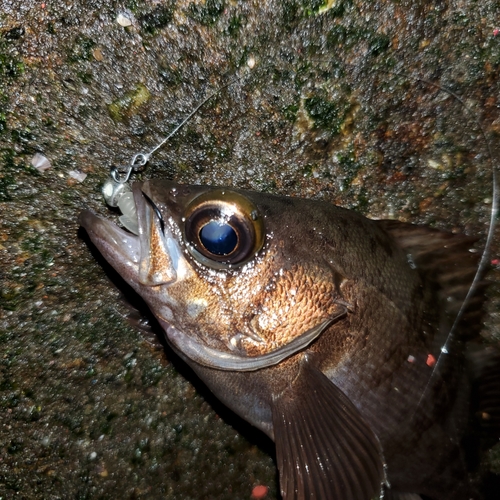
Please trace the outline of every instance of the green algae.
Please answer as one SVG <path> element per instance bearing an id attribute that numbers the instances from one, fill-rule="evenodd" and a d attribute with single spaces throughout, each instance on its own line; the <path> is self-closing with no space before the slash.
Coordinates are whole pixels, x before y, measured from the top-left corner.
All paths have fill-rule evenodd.
<path id="1" fill-rule="evenodd" d="M 1 51 L 3 50 L 2 44 L 0 44 L 0 77 L 13 78 L 17 78 L 24 74 L 25 70 L 25 66 L 23 62 L 17 59 L 9 54 Z"/>
<path id="2" fill-rule="evenodd" d="M 128 119 L 139 111 L 140 107 L 147 103 L 151 99 L 151 94 L 145 85 L 138 83 L 134 89 L 128 92 L 108 105 L 108 111 L 112 119 L 116 122 L 121 122 Z"/>
<path id="3" fill-rule="evenodd" d="M 8 106 L 9 100 L 6 92 L 0 90 L 0 136 L 7 131 L 7 126 Z"/>
<path id="4" fill-rule="evenodd" d="M 304 99 L 304 107 L 310 117 L 314 122 L 315 127 L 327 130 L 335 134 L 339 133 L 343 125 L 347 112 L 348 108 L 347 104 L 341 101 L 333 101 L 317 96 L 314 96 Z"/>
<path id="5" fill-rule="evenodd" d="M 382 34 L 375 34 L 369 38 L 369 50 L 372 56 L 378 56 L 385 52 L 389 49 L 391 41 L 389 36 Z"/>
<path id="6" fill-rule="evenodd" d="M 352 147 L 337 155 L 337 161 L 338 161 L 343 173 L 343 177 L 342 184 L 344 189 L 348 189 L 351 185 L 352 182 L 358 174 L 362 166 L 357 160 L 355 154 L 354 150 Z"/>
<path id="7" fill-rule="evenodd" d="M 302 19 L 317 16 L 327 16 L 332 19 L 342 17 L 346 9 L 352 7 L 352 2 L 349 0 L 286 0 L 281 3 L 282 9 L 282 18 L 284 26 L 289 30 L 299 23 Z"/>
<path id="8" fill-rule="evenodd" d="M 172 21 L 174 12 L 175 3 L 168 3 L 159 5 L 150 11 L 141 15 L 139 19 L 142 28 L 144 32 L 150 35 L 154 35 L 158 31 L 164 29 Z"/>
<path id="9" fill-rule="evenodd" d="M 9 148 L 2 151 L 0 149 L 0 202 L 4 202 L 11 201 L 13 198 L 15 189 L 17 184 L 16 179 L 17 167 L 14 161 L 15 154 L 14 150 Z"/>
<path id="10" fill-rule="evenodd" d="M 92 53 L 97 44 L 91 37 L 80 34 L 76 36 L 73 44 L 67 52 L 67 58 L 69 63 L 75 64 L 91 60 L 93 56 Z"/>
<path id="11" fill-rule="evenodd" d="M 307 16 L 312 16 L 317 14 L 326 10 L 328 5 L 328 0 L 302 0 L 302 6 L 304 10 L 304 14 Z"/>
<path id="12" fill-rule="evenodd" d="M 297 118 L 298 114 L 300 108 L 298 104 L 291 104 L 283 108 L 282 112 L 286 120 L 290 121 L 291 122 L 295 122 Z"/>
<path id="13" fill-rule="evenodd" d="M 188 9 L 188 13 L 191 18 L 203 25 L 208 26 L 215 24 L 221 16 L 223 14 L 226 2 L 223 0 L 206 0 L 204 4 L 195 3 L 191 3 Z"/>
<path id="14" fill-rule="evenodd" d="M 241 15 L 234 14 L 230 19 L 226 31 L 228 35 L 234 38 L 236 38 L 238 35 L 239 30 L 242 28 L 244 21 L 244 17 Z"/>

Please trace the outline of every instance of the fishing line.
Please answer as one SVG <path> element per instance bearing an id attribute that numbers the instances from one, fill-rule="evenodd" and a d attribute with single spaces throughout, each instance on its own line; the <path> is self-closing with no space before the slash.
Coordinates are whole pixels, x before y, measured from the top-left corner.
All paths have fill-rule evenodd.
<path id="1" fill-rule="evenodd" d="M 427 79 L 407 74 L 394 70 L 389 71 L 373 67 L 369 70 L 390 75 L 394 75 L 417 82 L 421 82 L 447 94 L 458 102 L 467 115 L 477 127 L 480 135 L 484 141 L 486 148 L 488 161 L 491 173 L 492 189 L 492 203 L 489 220 L 489 224 L 483 251 L 472 282 L 455 318 L 437 357 L 436 361 L 426 386 L 412 415 L 414 417 L 418 409 L 419 409 L 443 363 L 446 355 L 450 352 L 450 346 L 454 338 L 455 333 L 476 291 L 478 286 L 483 278 L 486 270 L 490 263 L 490 253 L 495 231 L 499 205 L 498 207 L 499 199 L 498 175 L 494 164 L 492 147 L 485 131 L 485 130 L 474 112 L 457 93 L 446 87 Z M 322 59 L 307 59 L 311 61 L 328 64 L 332 62 Z"/>
<path id="2" fill-rule="evenodd" d="M 192 111 L 186 116 L 182 120 L 170 133 L 148 152 L 135 154 L 132 158 L 129 164 L 120 166 L 112 166 L 110 169 L 110 176 L 104 184 L 102 190 L 104 198 L 107 204 L 112 207 L 117 207 L 119 200 L 125 192 L 130 191 L 130 187 L 127 184 L 132 173 L 141 171 L 149 161 L 152 155 L 174 136 L 207 102 L 221 93 L 224 89 L 229 87 L 243 78 L 244 77 L 235 77 L 211 93 L 198 103 Z"/>
<path id="3" fill-rule="evenodd" d="M 444 361 L 445 357 L 450 351 L 450 345 L 454 338 L 454 335 L 463 316 L 472 299 L 477 288 L 482 279 L 485 272 L 490 263 L 490 252 L 493 241 L 498 211 L 498 176 L 493 159 L 493 153 L 490 142 L 482 125 L 474 112 L 457 93 L 446 87 L 425 78 L 417 77 L 410 74 L 406 74 L 396 71 L 388 71 L 378 68 L 370 68 L 374 71 L 390 75 L 394 75 L 404 78 L 423 83 L 447 94 L 456 100 L 462 107 L 477 127 L 480 135 L 483 139 L 486 147 L 488 161 L 490 168 L 492 184 L 492 205 L 490 213 L 488 230 L 486 235 L 486 239 L 483 251 L 472 282 L 455 318 L 437 357 L 435 364 L 425 388 L 414 411 L 412 416 L 415 416 L 416 412 L 420 407 L 431 386 L 438 371 Z"/>

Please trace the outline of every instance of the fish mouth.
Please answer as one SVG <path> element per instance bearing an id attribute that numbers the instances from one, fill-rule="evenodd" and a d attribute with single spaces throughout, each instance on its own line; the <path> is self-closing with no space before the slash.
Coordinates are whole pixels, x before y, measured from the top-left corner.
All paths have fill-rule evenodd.
<path id="1" fill-rule="evenodd" d="M 126 280 L 134 288 L 141 293 L 141 285 L 145 287 L 152 287 L 171 284 L 178 279 L 183 279 L 187 273 L 178 243 L 169 229 L 163 225 L 163 221 L 158 218 L 158 210 L 143 191 L 143 183 L 133 183 L 132 191 L 123 195 L 118 204 L 123 213 L 119 219 L 126 229 L 122 229 L 114 223 L 87 210 L 83 211 L 79 216 L 79 223 L 86 230 L 95 246 L 108 261 Z M 120 202 L 126 200 L 125 204 Z"/>

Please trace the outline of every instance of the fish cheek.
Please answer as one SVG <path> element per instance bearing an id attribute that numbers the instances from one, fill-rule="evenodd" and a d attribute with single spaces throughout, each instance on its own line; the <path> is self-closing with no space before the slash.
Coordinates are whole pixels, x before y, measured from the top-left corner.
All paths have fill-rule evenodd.
<path id="1" fill-rule="evenodd" d="M 213 337 L 218 332 L 227 330 L 228 318 L 224 305 L 225 301 L 219 286 L 210 283 L 202 279 L 195 274 L 187 279 L 167 287 L 162 300 L 166 303 L 173 303 L 175 320 L 173 326 L 188 333 L 204 338 L 209 337 Z"/>
<path id="2" fill-rule="evenodd" d="M 193 337 L 205 345 L 223 351 L 232 351 L 234 347 L 230 340 L 246 331 L 245 311 L 253 308 L 252 304 L 255 293 L 261 286 L 258 269 L 241 275 L 201 269 L 195 269 L 194 276 L 168 287 L 169 300 L 174 299 L 176 303 L 175 312 L 175 321 L 172 325 Z"/>
<path id="3" fill-rule="evenodd" d="M 250 328 L 265 340 L 269 349 L 275 349 L 287 344 L 303 333 L 336 316 L 346 307 L 338 303 L 342 298 L 338 281 L 328 269 L 315 265 L 305 266 L 299 263 L 277 273 L 272 282 L 265 287 L 265 291 L 260 295 L 260 302 L 256 312 L 249 322 Z"/>
<path id="4" fill-rule="evenodd" d="M 180 305 L 178 313 L 179 323 L 173 326 L 197 336 L 200 341 L 209 346 L 223 350 L 235 350 L 234 339 L 246 338 L 250 343 L 240 346 L 246 354 L 253 354 L 252 350 L 256 345 L 256 341 L 251 339 L 252 334 L 249 322 L 257 313 L 264 297 L 268 294 L 275 272 L 273 252 L 269 251 L 264 258 L 258 259 L 250 265 L 230 271 L 215 271 L 196 264 L 192 267 L 193 275 L 169 288 L 170 292 Z M 245 335 L 250 332 L 249 338 Z"/>

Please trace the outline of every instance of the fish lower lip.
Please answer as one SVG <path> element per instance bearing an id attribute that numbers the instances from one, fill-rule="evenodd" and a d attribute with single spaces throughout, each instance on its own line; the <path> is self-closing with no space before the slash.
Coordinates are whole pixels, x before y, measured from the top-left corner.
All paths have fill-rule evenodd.
<path id="1" fill-rule="evenodd" d="M 115 261 L 128 266 L 138 264 L 140 259 L 140 246 L 138 237 L 120 228 L 110 221 L 94 214 L 88 210 L 84 210 L 79 216 L 78 221 L 81 226 L 85 228 L 92 241 L 103 255 L 115 266 Z"/>
<path id="2" fill-rule="evenodd" d="M 188 358 L 203 366 L 224 371 L 254 371 L 276 365 L 282 361 L 305 348 L 320 336 L 323 331 L 337 318 L 333 318 L 325 321 L 304 333 L 286 345 L 266 354 L 252 357 L 246 356 L 242 356 L 232 353 L 217 350 L 204 345 L 185 334 L 158 317 L 160 323 L 167 335 L 168 339 L 178 351 Z"/>

